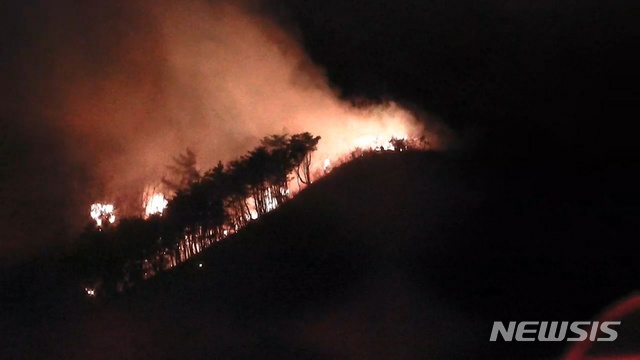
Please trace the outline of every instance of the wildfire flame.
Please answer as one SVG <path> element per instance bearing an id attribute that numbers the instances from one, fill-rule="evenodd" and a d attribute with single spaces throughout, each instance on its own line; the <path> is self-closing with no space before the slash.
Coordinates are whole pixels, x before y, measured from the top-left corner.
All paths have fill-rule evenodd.
<path id="1" fill-rule="evenodd" d="M 330 169 L 331 163 L 330 159 L 326 158 L 323 163 L 323 170 L 325 173 L 329 171 Z"/>
<path id="2" fill-rule="evenodd" d="M 108 204 L 96 203 L 91 205 L 91 209 L 90 214 L 91 218 L 95 220 L 98 227 L 103 227 L 103 221 L 106 220 L 110 223 L 114 223 L 116 221 L 116 217 L 114 211 L 114 204 Z"/>
<path id="3" fill-rule="evenodd" d="M 356 146 L 363 149 L 378 150 L 384 150 L 391 151 L 396 150 L 390 140 L 391 139 L 406 139 L 408 136 L 400 136 L 394 135 L 387 139 L 382 140 L 380 136 L 368 135 L 357 138 L 354 142 Z"/>
<path id="4" fill-rule="evenodd" d="M 159 193 L 154 193 L 147 197 L 144 202 L 145 216 L 146 217 L 156 214 L 162 215 L 166 207 L 167 207 L 168 201 L 163 194 Z"/>
<path id="5" fill-rule="evenodd" d="M 312 168 L 315 177 L 329 173 L 336 164 L 342 163 L 350 151 L 396 151 L 392 139 L 400 140 L 415 139 L 405 135 L 388 135 L 393 133 L 388 130 L 400 130 L 396 133 L 403 134 L 402 122 L 397 122 L 398 129 L 379 129 L 382 135 L 372 135 L 354 136 L 347 146 L 332 143 L 317 152 L 321 160 L 313 163 Z M 143 193 L 142 200 L 143 217 L 147 218 L 155 214 L 163 215 L 168 203 L 168 199 L 162 192 L 158 191 L 158 187 L 147 186 Z M 91 217 L 95 220 L 98 227 L 102 227 L 105 222 L 112 223 L 116 221 L 114 204 L 102 203 L 91 204 Z M 269 190 L 265 197 L 267 211 L 271 211 L 279 205 L 275 195 Z M 284 189 L 282 195 L 286 197 L 291 197 L 300 190 L 299 184 L 297 189 L 293 188 L 291 194 L 289 189 Z M 250 218 L 255 219 L 259 216 L 254 205 L 250 200 L 249 206 L 251 207 Z M 290 178 L 290 187 L 294 184 L 295 175 Z M 327 148 L 333 148 L 328 153 Z M 377 129 L 368 128 L 369 131 Z M 397 150 L 402 151 L 402 147 Z"/>

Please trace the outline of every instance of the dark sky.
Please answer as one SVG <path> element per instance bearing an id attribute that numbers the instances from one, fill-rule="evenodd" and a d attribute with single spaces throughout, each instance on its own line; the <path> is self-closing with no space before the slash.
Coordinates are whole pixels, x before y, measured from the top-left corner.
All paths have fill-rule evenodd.
<path id="1" fill-rule="evenodd" d="M 620 133 L 618 118 L 627 118 L 636 107 L 633 90 L 636 85 L 638 57 L 631 49 L 637 46 L 640 33 L 637 18 L 640 8 L 636 1 L 487 1 L 405 0 L 397 2 L 375 0 L 327 2 L 302 0 L 287 2 L 299 24 L 308 50 L 314 60 L 326 66 L 330 78 L 347 96 L 384 97 L 390 96 L 419 104 L 441 115 L 456 130 L 480 136 L 479 142 L 497 152 L 520 150 L 527 154 L 530 149 L 563 147 L 562 151 L 597 152 L 620 151 L 631 146 L 632 138 Z"/>
<path id="2" fill-rule="evenodd" d="M 640 8 L 637 1 L 577 1 L 435 0 L 355 1 L 277 0 L 252 3 L 254 9 L 274 19 L 301 41 L 310 58 L 325 71 L 331 84 L 345 98 L 359 103 L 363 100 L 390 99 L 435 113 L 463 139 L 463 147 L 473 153 L 494 157 L 527 159 L 540 156 L 598 158 L 626 155 L 637 140 L 635 134 L 621 127 L 636 116 L 637 58 L 635 54 L 640 36 L 636 23 Z M 0 258 L 12 258 L 63 242 L 71 236 L 69 218 L 78 206 L 87 202 L 84 184 L 93 180 L 90 168 L 75 149 L 92 148 L 61 132 L 59 122 L 65 115 L 58 98 L 64 90 L 67 73 L 77 76 L 78 71 L 59 70 L 58 54 L 81 54 L 88 65 L 78 72 L 91 81 L 100 80 L 106 69 L 119 68 L 118 59 L 131 57 L 145 72 L 128 72 L 134 83 L 147 81 L 149 86 L 140 91 L 162 97 L 155 80 L 163 74 L 156 72 L 153 59 L 161 45 L 151 34 L 154 24 L 144 2 L 66 1 L 4 1 L 1 8 L 0 55 L 1 72 L 0 183 L 0 225 L 3 229 L 0 241 Z M 106 117 L 105 130 L 111 125 Z"/>

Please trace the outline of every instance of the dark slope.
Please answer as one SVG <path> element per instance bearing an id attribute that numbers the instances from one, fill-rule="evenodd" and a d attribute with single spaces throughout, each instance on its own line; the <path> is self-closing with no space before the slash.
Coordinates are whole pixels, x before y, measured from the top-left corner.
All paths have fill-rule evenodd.
<path id="1" fill-rule="evenodd" d="M 562 345 L 493 345 L 487 341 L 493 320 L 587 320 L 608 304 L 640 286 L 640 266 L 632 261 L 636 250 L 632 241 L 631 204 L 627 196 L 634 182 L 611 182 L 611 176 L 624 178 L 625 164 L 605 167 L 561 163 L 520 166 L 484 163 L 436 153 L 403 153 L 362 158 L 335 170 L 280 208 L 181 267 L 150 280 L 119 300 L 77 308 L 67 320 L 48 325 L 52 336 L 29 351 L 54 353 L 64 358 L 275 358 L 486 359 L 538 358 L 561 354 Z"/>

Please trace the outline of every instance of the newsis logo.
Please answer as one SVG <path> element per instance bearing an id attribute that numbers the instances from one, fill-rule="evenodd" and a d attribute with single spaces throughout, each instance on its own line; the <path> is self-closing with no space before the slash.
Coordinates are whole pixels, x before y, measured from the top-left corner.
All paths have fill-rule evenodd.
<path id="1" fill-rule="evenodd" d="M 618 335 L 616 330 L 612 329 L 613 326 L 621 325 L 621 321 L 610 321 L 606 322 L 592 321 L 561 322 L 555 321 L 550 322 L 544 321 L 528 321 L 518 322 L 512 321 L 508 323 L 508 327 L 501 322 L 494 322 L 491 334 L 490 341 L 497 342 L 500 335 L 504 341 L 532 342 L 531 341 L 549 342 L 560 341 L 583 341 L 588 338 L 591 341 L 615 341 Z"/>

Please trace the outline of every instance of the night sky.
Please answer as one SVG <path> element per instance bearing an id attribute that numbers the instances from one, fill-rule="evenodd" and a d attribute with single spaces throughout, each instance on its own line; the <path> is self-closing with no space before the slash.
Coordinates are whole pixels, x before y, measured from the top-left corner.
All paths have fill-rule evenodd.
<path id="1" fill-rule="evenodd" d="M 302 0 L 241 3 L 247 12 L 279 24 L 279 30 L 298 41 L 313 63 L 299 66 L 318 69 L 342 98 L 361 106 L 388 99 L 435 115 L 461 139 L 459 149 L 484 159 L 518 159 L 539 162 L 557 158 L 610 160 L 628 157 L 636 135 L 621 126 L 635 117 L 635 91 L 638 59 L 634 52 L 640 33 L 637 26 L 638 3 L 633 1 L 425 1 L 324 1 Z M 91 134 L 106 132 L 121 133 L 126 142 L 129 130 L 120 128 L 108 115 L 94 119 L 70 119 L 69 99 L 104 98 L 106 102 L 129 98 L 129 93 L 119 94 L 120 86 L 136 88 L 135 95 L 151 103 L 169 93 L 163 66 L 166 44 L 157 35 L 167 30 L 153 20 L 163 7 L 150 8 L 145 2 L 4 1 L 1 9 L 2 119 L 0 165 L 0 225 L 5 230 L 0 241 L 1 257 L 10 260 L 55 248 L 72 238 L 79 225 L 74 219 L 93 194 L 88 189 L 104 181 L 104 174 L 95 174 L 90 154 L 113 152 L 122 147 L 96 146 Z M 154 132 L 154 122 L 127 120 L 136 134 Z M 136 110 L 141 118 L 153 118 L 162 112 L 151 105 Z M 123 78 L 111 88 L 112 72 Z M 183 16 L 177 9 L 167 8 L 168 15 Z M 171 132 L 171 122 L 156 131 Z M 75 122 L 71 136 L 67 126 L 70 120 Z M 278 32 L 271 38 L 278 44 Z"/>
<path id="2" fill-rule="evenodd" d="M 638 12 L 638 5 L 630 1 L 484 1 L 402 1 L 336 2 L 292 1 L 288 4 L 300 25 L 302 36 L 311 56 L 326 67 L 330 78 L 348 97 L 361 96 L 372 98 L 392 97 L 420 105 L 442 116 L 445 121 L 461 133 L 478 131 L 478 141 L 501 152 L 518 150 L 529 155 L 533 147 L 539 151 L 593 153 L 623 151 L 631 145 L 630 140 L 613 124 L 632 111 L 632 77 L 637 74 L 636 59 L 631 51 L 639 33 L 633 19 Z"/>
<path id="3" fill-rule="evenodd" d="M 488 343 L 490 325 L 497 320 L 587 320 L 624 298 L 635 313 L 616 346 L 638 349 L 637 290 L 640 283 L 639 250 L 637 132 L 630 129 L 637 118 L 640 2 L 636 0 L 386 0 L 48 0 L 5 0 L 0 10 L 0 353 L 39 358 L 230 358 L 412 358 L 543 358 L 561 353 L 570 343 Z M 103 297 L 98 279 L 81 279 L 88 253 L 106 262 L 114 243 L 88 218 L 91 203 L 114 202 L 117 216 L 142 215 L 142 191 L 159 182 L 172 158 L 190 147 L 197 155 L 201 169 L 245 155 L 266 135 L 309 131 L 322 137 L 314 160 L 349 154 L 356 136 L 395 130 L 426 131 L 435 151 L 373 152 L 332 172 L 277 209 L 221 241 L 179 265 L 116 294 L 116 278 L 105 281 Z M 190 223 L 167 236 L 153 232 L 151 249 L 162 249 L 202 224 Z M 134 274 L 154 256 L 141 252 L 113 273 Z M 172 219 L 171 205 L 163 216 L 136 224 Z M 150 240 L 132 231 L 135 240 Z"/>

